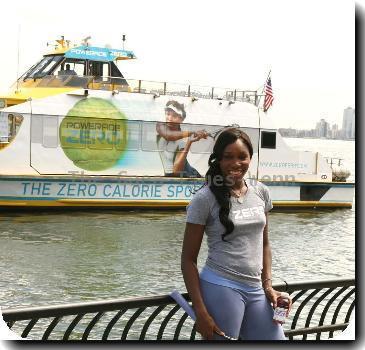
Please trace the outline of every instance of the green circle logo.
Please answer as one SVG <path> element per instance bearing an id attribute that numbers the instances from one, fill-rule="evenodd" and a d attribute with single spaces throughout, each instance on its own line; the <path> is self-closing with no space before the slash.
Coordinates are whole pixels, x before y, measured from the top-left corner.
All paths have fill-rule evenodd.
<path id="1" fill-rule="evenodd" d="M 62 149 L 68 158 L 78 167 L 85 170 L 94 171 L 104 170 L 113 167 L 122 156 L 125 151 L 127 136 L 126 138 L 127 128 L 125 115 L 110 102 L 100 98 L 86 98 L 76 103 L 69 111 L 61 123 L 59 130 L 60 141 Z"/>

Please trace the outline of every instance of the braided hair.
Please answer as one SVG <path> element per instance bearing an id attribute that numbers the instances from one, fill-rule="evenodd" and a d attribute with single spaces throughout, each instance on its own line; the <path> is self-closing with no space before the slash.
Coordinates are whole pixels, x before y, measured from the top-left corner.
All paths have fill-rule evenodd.
<path id="1" fill-rule="evenodd" d="M 239 139 L 247 146 L 251 159 L 253 155 L 253 147 L 249 137 L 246 133 L 237 128 L 228 128 L 220 133 L 214 145 L 212 154 L 210 156 L 208 162 L 209 168 L 206 174 L 205 179 L 216 199 L 220 207 L 219 216 L 220 221 L 226 230 L 222 235 L 222 240 L 225 241 L 225 237 L 234 230 L 234 225 L 232 221 L 229 217 L 229 213 L 231 208 L 230 197 L 230 190 L 224 179 L 222 183 L 217 183 L 214 179 L 223 178 L 219 163 L 222 159 L 225 148 Z"/>

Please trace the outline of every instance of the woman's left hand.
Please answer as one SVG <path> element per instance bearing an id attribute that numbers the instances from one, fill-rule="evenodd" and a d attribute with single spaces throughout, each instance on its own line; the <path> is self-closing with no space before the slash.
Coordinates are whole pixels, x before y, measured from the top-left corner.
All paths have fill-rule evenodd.
<path id="1" fill-rule="evenodd" d="M 265 289 L 265 294 L 266 296 L 272 304 L 273 305 L 273 309 L 275 309 L 277 305 L 277 299 L 281 296 L 281 292 L 275 290 L 271 287 Z M 287 317 L 292 307 L 292 300 L 293 299 L 289 298 L 289 307 L 287 313 Z"/>

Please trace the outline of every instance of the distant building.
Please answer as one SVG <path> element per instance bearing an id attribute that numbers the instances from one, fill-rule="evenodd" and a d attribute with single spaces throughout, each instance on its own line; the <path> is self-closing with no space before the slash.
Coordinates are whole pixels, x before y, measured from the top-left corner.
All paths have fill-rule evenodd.
<path id="1" fill-rule="evenodd" d="M 343 138 L 348 139 L 354 139 L 355 137 L 355 109 L 350 107 L 347 107 L 344 111 L 343 115 L 342 134 Z"/>
<path id="2" fill-rule="evenodd" d="M 324 120 L 326 119 L 322 119 L 316 124 L 317 136 L 320 137 L 325 137 L 325 138 L 329 136 L 329 132 L 330 128 L 329 123 Z"/>
<path id="3" fill-rule="evenodd" d="M 278 130 L 280 134 L 284 137 L 297 137 L 297 130 L 292 128 L 279 128 L 279 130 Z"/>
<path id="4" fill-rule="evenodd" d="M 337 124 L 333 124 L 331 130 L 331 135 L 330 135 L 332 139 L 336 139 L 340 138 L 341 134 L 341 131 L 339 129 Z"/>
<path id="5" fill-rule="evenodd" d="M 334 124 L 331 126 L 326 120 L 322 118 L 316 125 L 315 129 L 305 130 L 291 128 L 280 128 L 279 133 L 284 137 L 312 138 L 318 138 L 341 139 L 355 139 L 355 109 L 349 107 L 344 110 L 342 129 L 340 129 L 338 124 Z"/>

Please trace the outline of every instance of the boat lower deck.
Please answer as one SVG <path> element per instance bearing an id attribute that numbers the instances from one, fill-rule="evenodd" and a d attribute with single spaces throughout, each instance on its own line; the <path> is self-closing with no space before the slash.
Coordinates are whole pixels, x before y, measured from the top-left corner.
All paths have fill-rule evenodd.
<path id="1" fill-rule="evenodd" d="M 163 177 L 142 177 L 88 176 L 30 176 L 0 175 L 0 207 L 15 208 L 62 208 L 69 207 L 146 208 L 183 208 L 188 204 L 194 193 L 204 185 L 204 179 L 173 178 Z M 354 194 L 354 183 L 336 182 L 309 182 L 287 181 L 262 181 L 270 190 L 274 208 L 351 208 Z"/>

